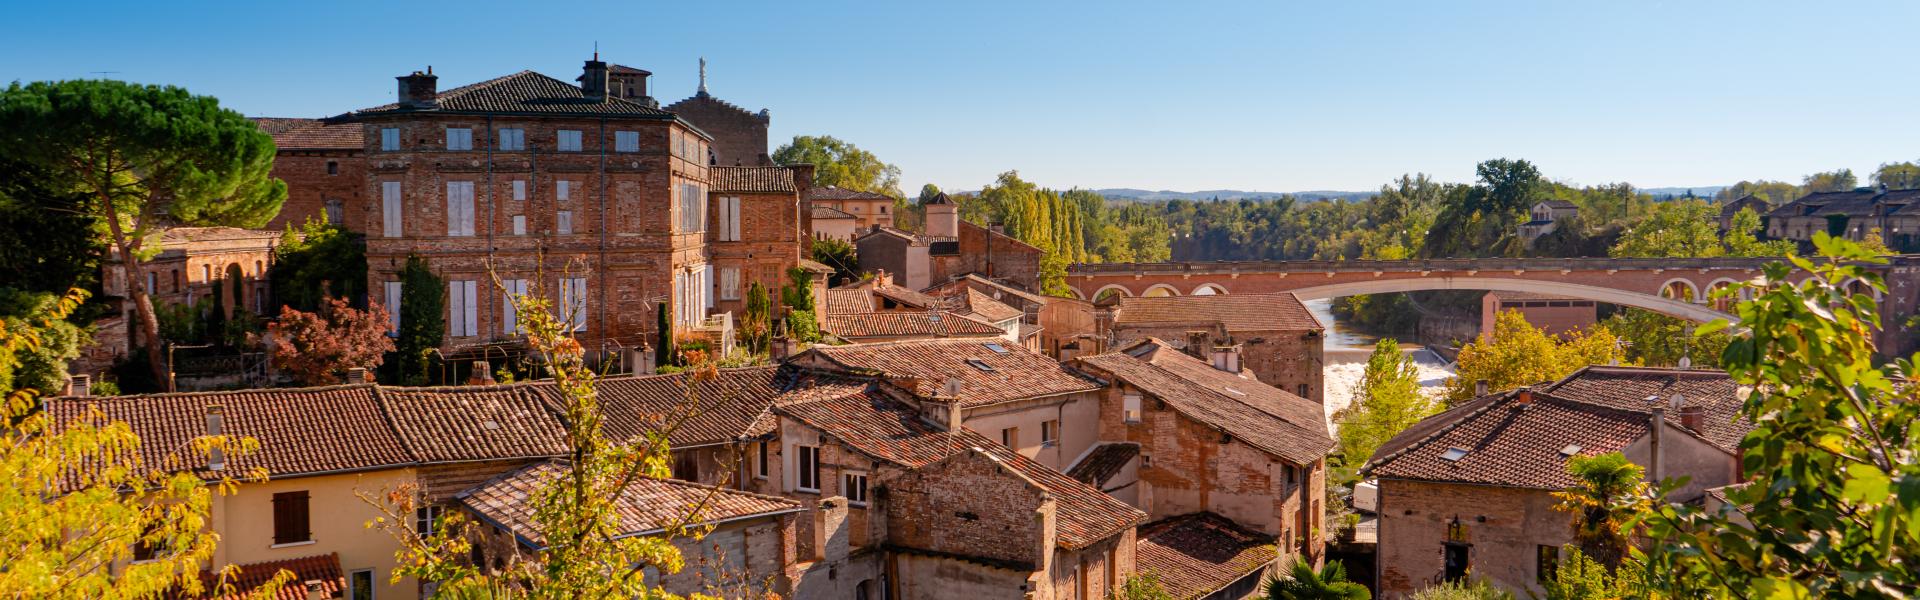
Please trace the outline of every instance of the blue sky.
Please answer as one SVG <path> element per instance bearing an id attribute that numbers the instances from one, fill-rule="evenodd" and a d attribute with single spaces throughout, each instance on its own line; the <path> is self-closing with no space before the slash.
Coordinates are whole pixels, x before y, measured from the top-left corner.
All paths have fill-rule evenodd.
<path id="1" fill-rule="evenodd" d="M 1047 186 L 1268 190 L 1371 189 L 1407 171 L 1465 182 L 1479 159 L 1531 158 L 1551 177 L 1581 184 L 1627 181 L 1644 187 L 1724 184 L 1754 178 L 1797 180 L 1808 172 L 1845 167 L 1862 174 L 1883 162 L 1920 159 L 1920 81 L 1909 68 L 1920 46 L 1920 2 L 1555 1 L 1477 2 L 893 2 L 858 4 L 801 2 L 439 3 L 169 3 L 108 1 L 91 3 L 11 2 L 0 38 L 0 81 L 103 77 L 182 85 L 250 115 L 321 116 L 391 101 L 395 76 L 431 64 L 446 88 L 527 68 L 571 80 L 598 40 L 603 58 L 653 71 L 655 95 L 668 103 L 694 92 L 698 56 L 708 57 L 712 93 L 753 110 L 771 108 L 775 144 L 797 134 L 834 134 L 901 166 L 907 191 L 929 181 L 948 189 L 974 189 L 1008 168 Z"/>

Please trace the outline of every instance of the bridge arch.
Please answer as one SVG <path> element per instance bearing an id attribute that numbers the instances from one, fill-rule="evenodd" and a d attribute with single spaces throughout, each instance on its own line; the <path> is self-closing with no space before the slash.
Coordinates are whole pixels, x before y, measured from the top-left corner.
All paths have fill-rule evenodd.
<path id="1" fill-rule="evenodd" d="M 1368 280 L 1312 286 L 1291 291 L 1303 300 L 1370 294 L 1438 290 L 1481 290 L 1527 292 L 1572 297 L 1640 308 L 1672 316 L 1699 322 L 1723 319 L 1737 323 L 1738 317 L 1693 302 L 1669 298 L 1654 294 L 1628 291 L 1589 285 L 1548 281 L 1475 276 L 1471 277 L 1432 277 Z M 1693 291 L 1692 283 L 1688 282 L 1687 291 Z"/>
<path id="2" fill-rule="evenodd" d="M 1228 293 L 1225 288 L 1217 284 L 1209 283 L 1205 283 L 1193 289 L 1191 295 L 1197 296 L 1216 295 L 1227 295 Z"/>
<path id="3" fill-rule="evenodd" d="M 1131 297 L 1135 295 L 1130 290 L 1121 284 L 1110 284 L 1100 288 L 1092 295 L 1091 300 L 1096 302 L 1102 300 L 1110 294 L 1115 294 L 1121 297 Z"/>
<path id="4" fill-rule="evenodd" d="M 1141 294 L 1142 297 L 1172 297 L 1181 295 L 1178 289 L 1168 284 L 1161 283 L 1152 285 Z"/>
<path id="5" fill-rule="evenodd" d="M 1663 283 L 1657 293 L 1664 298 L 1697 303 L 1703 300 L 1704 296 L 1693 281 L 1685 278 L 1673 278 Z"/>

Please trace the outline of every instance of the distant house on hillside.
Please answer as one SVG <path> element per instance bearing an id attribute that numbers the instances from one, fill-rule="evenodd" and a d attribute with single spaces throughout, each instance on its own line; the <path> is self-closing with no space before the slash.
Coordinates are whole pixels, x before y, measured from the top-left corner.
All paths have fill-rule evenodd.
<path id="1" fill-rule="evenodd" d="M 1747 195 L 1722 205 L 1718 220 L 1720 229 L 1723 233 L 1731 229 L 1734 216 L 1741 210 L 1751 210 L 1758 216 L 1765 217 L 1771 212 L 1772 206 L 1765 200 L 1752 195 Z"/>
<path id="2" fill-rule="evenodd" d="M 1529 244 L 1538 238 L 1551 233 L 1556 230 L 1561 223 L 1576 216 L 1578 212 L 1577 206 L 1564 200 L 1546 200 L 1534 204 L 1529 211 L 1530 220 L 1520 225 L 1518 231 L 1519 236 Z"/>

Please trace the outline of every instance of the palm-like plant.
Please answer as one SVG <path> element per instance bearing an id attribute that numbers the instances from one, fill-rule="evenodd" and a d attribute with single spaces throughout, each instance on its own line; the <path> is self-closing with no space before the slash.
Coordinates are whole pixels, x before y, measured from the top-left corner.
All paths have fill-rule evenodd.
<path id="1" fill-rule="evenodd" d="M 1371 596 L 1367 588 L 1357 583 L 1348 581 L 1343 564 L 1337 561 L 1330 561 L 1316 572 L 1310 563 L 1297 559 L 1287 579 L 1269 578 L 1265 584 L 1265 599 L 1270 600 L 1370 600 Z"/>
<path id="2" fill-rule="evenodd" d="M 1555 509 L 1575 515 L 1571 525 L 1576 543 L 1583 552 L 1610 571 L 1621 563 L 1628 551 L 1628 540 L 1620 526 L 1643 506 L 1646 486 L 1643 480 L 1644 470 L 1617 452 L 1587 457 L 1575 457 L 1569 460 L 1567 469 L 1577 483 L 1573 488 L 1554 494 L 1560 500 Z"/>

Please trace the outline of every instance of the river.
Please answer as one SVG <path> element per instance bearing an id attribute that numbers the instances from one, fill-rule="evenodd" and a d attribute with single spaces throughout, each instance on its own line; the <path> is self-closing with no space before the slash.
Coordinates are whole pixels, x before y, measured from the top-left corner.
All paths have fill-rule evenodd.
<path id="1" fill-rule="evenodd" d="M 1365 365 L 1380 337 L 1347 328 L 1331 311 L 1331 299 L 1304 300 L 1307 309 L 1328 326 L 1323 348 L 1326 363 L 1323 373 L 1325 389 L 1325 409 L 1330 425 L 1334 414 L 1348 406 L 1365 370 Z M 1438 397 L 1445 382 L 1454 372 L 1452 366 L 1433 353 L 1415 344 L 1401 343 L 1401 350 L 1414 358 L 1424 392 L 1431 398 Z"/>

